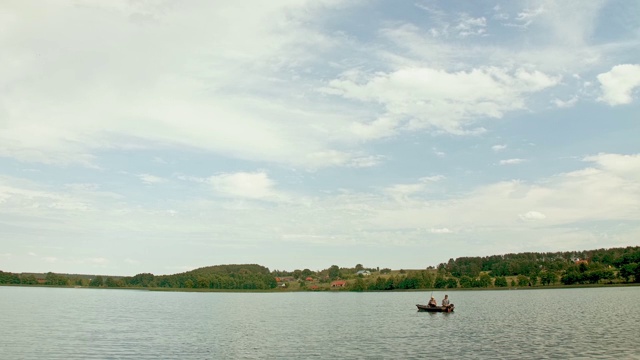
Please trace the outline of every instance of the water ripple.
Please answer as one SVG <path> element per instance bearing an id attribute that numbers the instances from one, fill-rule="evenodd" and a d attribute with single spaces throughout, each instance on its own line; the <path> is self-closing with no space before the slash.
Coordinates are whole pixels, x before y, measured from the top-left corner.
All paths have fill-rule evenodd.
<path id="1" fill-rule="evenodd" d="M 302 359 L 422 359 L 426 358 L 457 359 L 569 359 L 638 359 L 637 337 L 640 320 L 640 287 L 519 291 L 495 291 L 449 292 L 457 310 L 450 314 L 417 312 L 414 304 L 426 302 L 429 292 L 384 293 L 173 293 L 119 290 L 0 287 L 0 358 L 12 359 Z"/>

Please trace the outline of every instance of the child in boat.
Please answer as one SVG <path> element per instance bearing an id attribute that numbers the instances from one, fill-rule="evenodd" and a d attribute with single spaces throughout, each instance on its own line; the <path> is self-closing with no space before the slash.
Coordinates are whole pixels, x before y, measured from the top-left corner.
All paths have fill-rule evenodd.
<path id="1" fill-rule="evenodd" d="M 448 298 L 448 295 L 445 295 L 444 299 L 442 301 L 442 306 L 449 306 L 450 304 L 450 302 Z"/>
<path id="2" fill-rule="evenodd" d="M 433 307 L 437 306 L 437 303 L 434 297 L 432 296 L 428 303 L 428 304 L 429 307 Z"/>

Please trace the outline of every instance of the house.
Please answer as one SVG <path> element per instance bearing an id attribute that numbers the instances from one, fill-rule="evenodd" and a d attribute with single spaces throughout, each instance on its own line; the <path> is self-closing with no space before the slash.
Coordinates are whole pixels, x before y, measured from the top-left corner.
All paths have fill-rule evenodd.
<path id="1" fill-rule="evenodd" d="M 356 273 L 358 275 L 368 276 L 370 275 L 370 271 L 366 270 L 361 270 Z"/>
<path id="2" fill-rule="evenodd" d="M 331 283 L 331 287 L 345 287 L 347 283 L 346 281 L 342 280 L 336 280 Z"/>
<path id="3" fill-rule="evenodd" d="M 308 277 L 304 280 L 307 281 L 314 281 L 314 280 L 312 277 Z"/>
<path id="4" fill-rule="evenodd" d="M 576 258 L 573 259 L 575 265 L 583 264 L 588 265 L 588 260 L 584 259 Z"/>

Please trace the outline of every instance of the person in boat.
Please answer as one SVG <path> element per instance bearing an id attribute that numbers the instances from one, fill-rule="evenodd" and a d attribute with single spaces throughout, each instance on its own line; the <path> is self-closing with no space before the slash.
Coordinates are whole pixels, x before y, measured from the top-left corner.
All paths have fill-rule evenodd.
<path id="1" fill-rule="evenodd" d="M 430 300 L 429 301 L 427 306 L 432 307 L 436 307 L 437 305 L 437 303 L 434 297 L 432 296 Z"/>
<path id="2" fill-rule="evenodd" d="M 449 295 L 445 295 L 444 299 L 442 301 L 442 306 L 445 306 L 446 307 L 450 305 L 450 302 L 448 296 Z"/>

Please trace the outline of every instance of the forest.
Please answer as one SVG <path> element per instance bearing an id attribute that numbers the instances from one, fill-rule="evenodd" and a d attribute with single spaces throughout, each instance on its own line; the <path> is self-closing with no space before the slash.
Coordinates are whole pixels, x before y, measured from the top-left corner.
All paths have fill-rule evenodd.
<path id="1" fill-rule="evenodd" d="M 360 264 L 350 268 L 333 265 L 323 270 L 297 269 L 292 271 L 270 270 L 266 267 L 255 264 L 220 265 L 205 267 L 182 273 L 169 275 L 156 275 L 149 273 L 141 273 L 134 276 L 79 275 L 59 274 L 50 272 L 45 274 L 0 272 L 0 284 L 121 288 L 240 290 L 267 290 L 272 289 L 307 290 L 327 290 L 332 289 L 360 291 L 449 288 L 479 288 L 565 286 L 588 284 L 613 284 L 640 283 L 640 247 L 628 247 L 583 251 L 544 253 L 523 253 L 475 257 L 460 257 L 434 267 L 416 270 L 392 270 L 388 268 L 367 268 Z M 335 280 L 344 280 L 339 287 L 334 287 Z"/>

